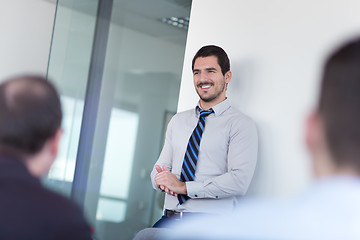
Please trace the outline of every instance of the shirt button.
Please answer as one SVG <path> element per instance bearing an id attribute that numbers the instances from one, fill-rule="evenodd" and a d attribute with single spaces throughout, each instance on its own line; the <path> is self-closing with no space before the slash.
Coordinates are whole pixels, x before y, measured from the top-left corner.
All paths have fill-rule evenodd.
<path id="1" fill-rule="evenodd" d="M 197 197 L 199 196 L 195 194 L 195 197 Z"/>
<path id="2" fill-rule="evenodd" d="M 218 198 L 218 196 L 215 197 Z"/>

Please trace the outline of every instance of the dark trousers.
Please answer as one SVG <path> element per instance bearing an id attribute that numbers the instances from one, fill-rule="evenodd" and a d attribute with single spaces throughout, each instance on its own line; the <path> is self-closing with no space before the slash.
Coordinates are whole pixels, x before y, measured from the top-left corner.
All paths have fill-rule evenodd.
<path id="1" fill-rule="evenodd" d="M 167 227 L 168 224 L 173 222 L 176 220 L 169 218 L 167 218 L 164 214 L 153 226 L 153 228 L 163 228 Z"/>
<path id="2" fill-rule="evenodd" d="M 209 214 L 203 213 L 196 213 L 184 212 L 183 215 L 182 214 L 180 218 L 179 215 L 168 216 L 170 215 L 166 212 L 169 210 L 165 210 L 164 214 L 153 226 L 153 228 L 164 228 L 168 227 L 169 224 L 174 224 L 172 223 L 178 222 L 184 219 L 192 218 L 192 217 L 208 215 Z"/>

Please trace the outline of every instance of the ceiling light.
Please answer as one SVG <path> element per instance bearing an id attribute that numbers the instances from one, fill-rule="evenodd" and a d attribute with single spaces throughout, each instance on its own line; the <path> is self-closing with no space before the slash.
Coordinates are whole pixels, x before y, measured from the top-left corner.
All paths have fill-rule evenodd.
<path id="1" fill-rule="evenodd" d="M 186 30 L 188 29 L 189 21 L 189 17 L 171 17 L 167 18 L 162 18 L 161 21 L 162 22 L 172 26 L 175 27 Z"/>

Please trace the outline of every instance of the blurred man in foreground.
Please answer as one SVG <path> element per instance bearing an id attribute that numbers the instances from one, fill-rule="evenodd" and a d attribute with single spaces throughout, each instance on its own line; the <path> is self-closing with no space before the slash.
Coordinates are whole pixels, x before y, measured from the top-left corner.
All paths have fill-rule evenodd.
<path id="1" fill-rule="evenodd" d="M 62 114 L 59 96 L 52 84 L 42 77 L 34 76 L 20 76 L 1 83 L 0 88 L 0 210 L 0 239 L 91 239 L 90 228 L 86 222 L 79 208 L 68 200 L 44 188 L 39 179 L 47 173 L 56 157 L 62 132 L 61 127 Z"/>
<path id="2" fill-rule="evenodd" d="M 348 239 L 360 239 L 360 85 L 360 37 L 346 44 L 332 53 L 326 62 L 323 74 L 320 97 L 318 107 L 308 118 L 306 132 L 306 143 L 312 157 L 314 171 L 317 181 L 310 190 L 299 198 L 289 201 L 278 202 L 280 201 L 268 202 L 264 201 L 243 203 L 234 215 L 230 217 L 206 218 L 198 218 L 181 224 L 170 234 L 166 234 L 166 239 L 305 239 Z"/>

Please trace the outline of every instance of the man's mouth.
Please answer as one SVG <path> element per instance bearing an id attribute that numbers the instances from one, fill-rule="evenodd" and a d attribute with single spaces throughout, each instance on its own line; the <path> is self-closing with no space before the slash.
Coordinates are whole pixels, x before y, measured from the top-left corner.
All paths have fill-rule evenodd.
<path id="1" fill-rule="evenodd" d="M 212 86 L 214 85 L 211 83 L 201 83 L 197 85 L 199 86 L 197 87 L 200 87 L 202 89 L 208 89 Z"/>

